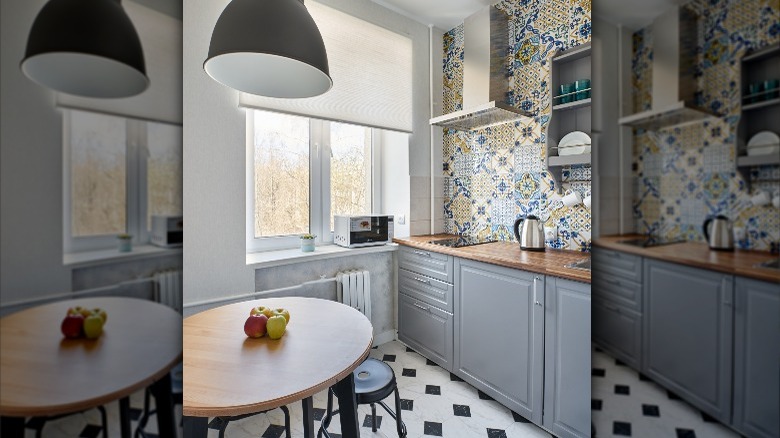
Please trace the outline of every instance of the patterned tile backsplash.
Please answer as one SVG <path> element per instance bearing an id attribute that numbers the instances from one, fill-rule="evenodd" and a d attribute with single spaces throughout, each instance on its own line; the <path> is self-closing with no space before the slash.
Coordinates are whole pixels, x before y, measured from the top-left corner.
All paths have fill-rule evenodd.
<path id="1" fill-rule="evenodd" d="M 684 237 L 689 240 L 703 240 L 702 225 L 707 216 L 722 214 L 732 219 L 736 228 L 745 229 L 746 238 L 737 242 L 738 247 L 769 250 L 780 241 L 780 211 L 771 205 L 753 207 L 749 198 L 757 189 L 776 193 L 780 188 L 780 166 L 766 166 L 753 169 L 750 176 L 751 190 L 735 167 L 738 127 L 741 112 L 740 85 L 740 61 L 746 52 L 780 42 L 780 6 L 778 0 L 695 0 L 689 5 L 700 14 L 698 50 L 700 54 L 696 67 L 699 103 L 721 117 L 716 120 L 654 132 L 634 130 L 634 162 L 635 194 L 633 208 L 637 231 L 667 237 Z M 638 111 L 649 109 L 651 104 L 653 44 L 649 27 L 633 34 L 633 57 L 632 61 L 634 109 Z"/>
<path id="2" fill-rule="evenodd" d="M 506 48 L 509 79 L 508 101 L 535 114 L 534 118 L 469 132 L 445 130 L 443 142 L 444 199 L 445 228 L 447 232 L 508 240 L 514 240 L 512 227 L 516 219 L 532 214 L 544 220 L 546 226 L 558 226 L 558 238 L 547 242 L 551 248 L 588 251 L 591 245 L 591 212 L 582 205 L 572 208 L 564 207 L 557 192 L 558 186 L 546 169 L 545 131 L 551 115 L 550 98 L 550 58 L 560 49 L 566 49 L 591 41 L 591 0 L 548 1 L 530 0 L 505 0 L 496 5 L 508 17 L 510 46 Z M 463 25 L 451 30 L 444 35 L 443 104 L 445 114 L 462 109 L 463 65 Z M 583 197 L 590 193 L 590 167 L 565 169 L 562 180 L 565 188 L 578 191 Z"/>

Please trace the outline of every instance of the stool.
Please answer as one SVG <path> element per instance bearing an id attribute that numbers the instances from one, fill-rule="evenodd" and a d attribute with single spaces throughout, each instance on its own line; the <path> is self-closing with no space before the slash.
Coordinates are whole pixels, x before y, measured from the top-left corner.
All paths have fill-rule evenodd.
<path id="1" fill-rule="evenodd" d="M 174 404 L 179 404 L 180 406 L 183 402 L 183 364 L 181 362 L 170 371 L 171 385 L 171 392 Z M 143 412 L 138 421 L 137 427 L 134 436 L 136 438 L 142 437 L 145 438 L 148 436 L 145 428 L 151 415 L 156 415 L 156 409 L 151 409 L 150 401 L 151 395 L 151 390 L 146 388 L 144 396 L 144 405 Z"/>
<path id="2" fill-rule="evenodd" d="M 367 404 L 371 406 L 372 431 L 377 432 L 376 419 L 376 409 L 375 404 L 381 405 L 396 422 L 399 438 L 404 438 L 407 434 L 406 427 L 401 418 L 400 398 L 394 373 L 391 367 L 384 362 L 370 357 L 353 371 L 357 404 Z M 338 414 L 338 410 L 333 411 L 333 390 L 329 389 L 328 395 L 327 411 L 323 416 L 317 438 L 324 436 L 330 438 L 327 428 L 331 421 L 333 415 Z M 382 401 L 393 393 L 395 394 L 395 413 Z"/>

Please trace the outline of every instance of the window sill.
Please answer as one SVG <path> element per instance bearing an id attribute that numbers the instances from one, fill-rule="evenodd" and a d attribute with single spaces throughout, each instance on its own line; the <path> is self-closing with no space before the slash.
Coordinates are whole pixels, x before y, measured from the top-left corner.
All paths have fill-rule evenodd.
<path id="1" fill-rule="evenodd" d="M 272 251 L 249 253 L 246 256 L 246 264 L 258 268 L 265 268 L 285 265 L 318 260 L 322 260 L 347 256 L 396 251 L 399 245 L 392 243 L 386 244 L 387 245 L 358 248 L 346 248 L 333 244 L 317 246 L 314 252 L 303 253 L 299 248 Z"/>
<path id="2" fill-rule="evenodd" d="M 122 261 L 128 261 L 148 258 L 182 254 L 182 248 L 163 248 L 151 245 L 134 245 L 131 252 L 120 252 L 116 249 L 111 249 L 64 254 L 63 257 L 63 266 L 76 267 L 92 266 L 117 262 Z"/>

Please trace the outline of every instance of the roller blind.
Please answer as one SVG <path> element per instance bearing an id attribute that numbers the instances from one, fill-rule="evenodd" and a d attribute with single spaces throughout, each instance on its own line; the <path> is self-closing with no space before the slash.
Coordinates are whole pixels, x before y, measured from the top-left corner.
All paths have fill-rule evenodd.
<path id="1" fill-rule="evenodd" d="M 298 99 L 283 99 L 265 97 L 239 92 L 239 105 L 243 107 L 269 110 L 327 120 L 338 121 L 378 128 L 404 132 L 412 132 L 412 40 L 407 36 L 399 34 L 313 1 L 307 0 L 305 4 L 320 29 L 328 54 L 330 73 L 335 85 L 327 92 L 317 97 Z"/>

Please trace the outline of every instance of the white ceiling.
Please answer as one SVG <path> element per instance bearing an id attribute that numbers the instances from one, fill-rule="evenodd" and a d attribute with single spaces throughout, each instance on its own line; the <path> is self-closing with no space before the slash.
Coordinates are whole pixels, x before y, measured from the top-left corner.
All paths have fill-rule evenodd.
<path id="1" fill-rule="evenodd" d="M 495 0 L 371 0 L 374 2 L 411 18 L 426 25 L 432 24 L 441 29 L 447 31 L 460 24 L 467 17 L 485 6 L 495 3 Z M 592 0 L 593 15 L 617 25 L 622 25 L 633 30 L 639 29 L 651 24 L 652 20 L 673 6 L 685 3 L 689 0 Z M 560 0 L 535 0 L 539 1 L 562 1 Z"/>
<path id="2" fill-rule="evenodd" d="M 471 15 L 484 7 L 496 2 L 496 0 L 386 0 L 372 0 L 373 2 L 406 16 L 425 25 L 432 25 L 445 31 L 452 29 L 463 22 L 465 18 Z"/>

